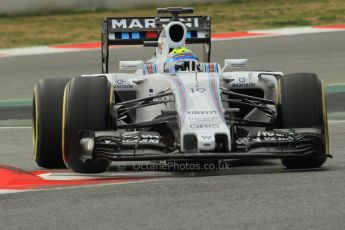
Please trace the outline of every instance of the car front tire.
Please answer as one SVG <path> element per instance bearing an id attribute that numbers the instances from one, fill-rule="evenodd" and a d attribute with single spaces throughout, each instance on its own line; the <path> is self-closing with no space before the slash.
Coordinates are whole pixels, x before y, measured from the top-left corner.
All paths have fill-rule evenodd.
<path id="1" fill-rule="evenodd" d="M 321 167 L 324 163 L 326 161 L 329 149 L 328 125 L 327 116 L 327 112 L 324 85 L 317 75 L 312 73 L 296 73 L 283 76 L 280 81 L 281 94 L 280 101 L 280 112 L 278 120 L 280 128 L 298 128 L 317 127 L 322 129 L 322 135 L 321 152 L 318 152 L 311 156 L 305 158 L 291 159 L 283 159 L 281 164 L 290 169 L 313 168 Z"/>
<path id="2" fill-rule="evenodd" d="M 101 159 L 99 160 L 89 159 L 84 161 L 80 159 L 82 152 L 79 137 L 79 132 L 82 130 L 99 131 L 109 130 L 111 125 L 110 113 L 110 109 L 113 98 L 113 88 L 105 77 L 74 77 L 65 88 L 63 108 L 63 158 L 67 167 L 78 173 L 100 173 L 106 171 L 110 165 L 109 161 Z"/>

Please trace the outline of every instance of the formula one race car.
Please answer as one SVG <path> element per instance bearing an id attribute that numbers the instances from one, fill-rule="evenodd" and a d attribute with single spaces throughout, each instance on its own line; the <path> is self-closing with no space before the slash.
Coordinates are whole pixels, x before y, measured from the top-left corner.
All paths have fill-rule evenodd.
<path id="1" fill-rule="evenodd" d="M 159 8 L 158 13 L 172 16 L 129 18 L 107 18 L 102 21 L 102 73 L 71 78 L 59 78 L 39 80 L 34 89 L 33 115 L 34 156 L 38 165 L 47 168 L 68 167 L 76 172 L 87 173 L 97 173 L 106 171 L 112 161 L 149 161 L 198 162 L 219 161 L 232 159 L 279 158 L 287 168 L 310 168 L 322 166 L 328 156 L 329 143 L 324 84 L 315 73 L 300 73 L 285 75 L 281 72 L 261 71 L 234 71 L 247 65 L 247 59 L 226 59 L 223 67 L 216 63 L 210 63 L 211 47 L 210 16 L 180 16 L 180 14 L 193 13 L 193 8 Z M 110 45 L 139 45 L 155 47 L 154 57 L 147 61 L 120 61 L 120 68 L 123 72 L 109 73 L 109 49 Z M 203 48 L 203 58 L 201 61 L 189 48 L 191 44 L 201 44 Z"/>

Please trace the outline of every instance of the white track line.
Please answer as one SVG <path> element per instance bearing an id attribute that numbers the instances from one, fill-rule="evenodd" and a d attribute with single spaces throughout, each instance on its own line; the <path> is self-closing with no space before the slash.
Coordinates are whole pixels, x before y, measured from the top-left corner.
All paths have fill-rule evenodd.
<path id="1" fill-rule="evenodd" d="M 0 127 L 0 130 L 13 129 L 30 129 L 33 127 L 29 126 L 12 126 L 14 127 L 8 126 L 9 127 L 3 126 L 5 127 Z"/>
<path id="2" fill-rule="evenodd" d="M 256 33 L 271 34 L 271 36 L 287 36 L 292 35 L 309 34 L 322 33 L 333 32 L 342 31 L 345 29 L 337 28 L 315 28 L 310 26 L 306 26 L 306 27 L 283 28 L 277 29 L 257 30 L 255 30 L 247 31 L 251 33 Z"/>
<path id="3" fill-rule="evenodd" d="M 345 123 L 345 120 L 328 120 L 328 122 L 332 124 L 341 123 Z"/>

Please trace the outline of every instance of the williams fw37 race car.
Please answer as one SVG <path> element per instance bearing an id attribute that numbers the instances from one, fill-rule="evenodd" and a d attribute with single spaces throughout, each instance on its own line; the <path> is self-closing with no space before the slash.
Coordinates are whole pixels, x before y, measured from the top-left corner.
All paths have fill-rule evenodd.
<path id="1" fill-rule="evenodd" d="M 179 16 L 192 13 L 193 8 L 158 8 L 158 17 L 117 18 L 105 18 L 102 22 L 102 73 L 71 78 L 58 78 L 39 80 L 34 88 L 33 105 L 33 126 L 34 156 L 38 165 L 45 168 L 56 168 L 67 167 L 76 172 L 85 173 L 99 173 L 107 170 L 112 161 L 212 162 L 233 159 L 244 159 L 275 158 L 282 159 L 282 164 L 288 168 L 310 168 L 322 166 L 329 155 L 329 142 L 324 85 L 317 75 L 312 73 L 298 73 L 285 75 L 281 72 L 265 71 L 244 71 L 239 69 L 247 66 L 247 59 L 225 59 L 223 67 L 216 63 L 210 63 L 211 47 L 211 19 L 207 16 Z M 110 45 L 141 45 L 155 49 L 153 57 L 146 61 L 120 61 L 119 65 L 121 72 L 109 73 L 109 49 Z M 190 50 L 191 44 L 200 44 L 202 51 L 200 59 Z"/>

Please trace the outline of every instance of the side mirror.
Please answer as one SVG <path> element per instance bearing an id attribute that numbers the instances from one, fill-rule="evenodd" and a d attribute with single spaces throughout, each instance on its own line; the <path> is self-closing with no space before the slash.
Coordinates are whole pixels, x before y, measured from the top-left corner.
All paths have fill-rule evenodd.
<path id="1" fill-rule="evenodd" d="M 244 68 L 248 66 L 248 59 L 225 59 L 225 66 L 223 67 L 236 68 Z"/>
<path id="2" fill-rule="evenodd" d="M 119 62 L 119 66 L 120 70 L 135 70 L 142 69 L 143 67 L 144 62 L 141 60 L 137 61 L 121 61 Z"/>
<path id="3" fill-rule="evenodd" d="M 230 67 L 228 68 L 244 68 L 248 66 L 248 59 L 225 59 L 224 62 L 224 66 L 220 72 L 221 74 L 226 68 Z"/>

